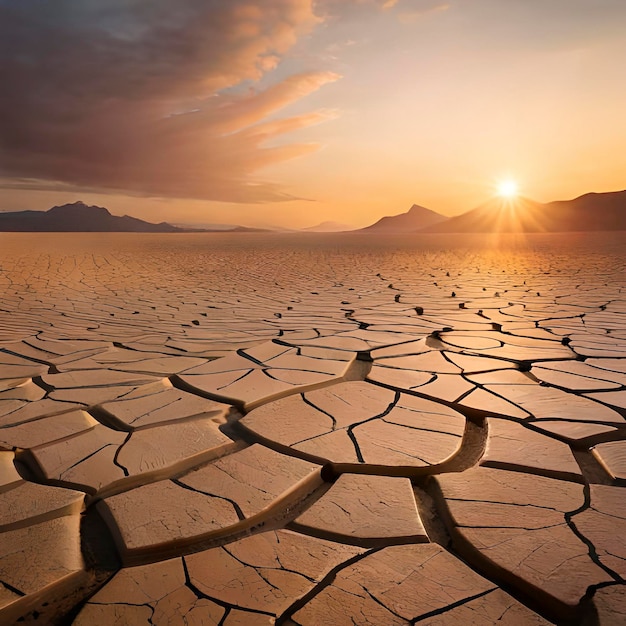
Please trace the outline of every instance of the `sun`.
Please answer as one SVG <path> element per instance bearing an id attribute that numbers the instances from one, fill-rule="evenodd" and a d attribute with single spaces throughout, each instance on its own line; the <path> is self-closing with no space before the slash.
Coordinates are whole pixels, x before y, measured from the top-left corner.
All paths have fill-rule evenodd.
<path id="1" fill-rule="evenodd" d="M 518 193 L 518 186 L 517 182 L 511 179 L 507 179 L 500 182 L 497 187 L 497 191 L 498 195 L 502 197 L 511 199 L 517 197 Z"/>

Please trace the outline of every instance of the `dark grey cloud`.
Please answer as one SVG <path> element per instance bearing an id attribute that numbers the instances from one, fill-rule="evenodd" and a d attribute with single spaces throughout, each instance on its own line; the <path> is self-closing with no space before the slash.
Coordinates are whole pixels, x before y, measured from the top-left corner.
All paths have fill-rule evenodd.
<path id="1" fill-rule="evenodd" d="M 0 175 L 6 186 L 52 189 L 67 183 L 84 189 L 122 191 L 136 194 L 251 202 L 286 198 L 282 190 L 254 179 L 254 173 L 266 165 L 306 153 L 314 147 L 289 144 L 268 149 L 267 143 L 291 130 L 327 119 L 329 113 L 315 112 L 267 124 L 264 119 L 338 77 L 330 72 L 309 72 L 285 78 L 261 92 L 250 86 L 272 70 L 301 35 L 311 30 L 319 21 L 309 0 L 268 0 L 262 4 L 238 0 L 122 0 L 23 0 L 19 2 L 0 0 Z"/>

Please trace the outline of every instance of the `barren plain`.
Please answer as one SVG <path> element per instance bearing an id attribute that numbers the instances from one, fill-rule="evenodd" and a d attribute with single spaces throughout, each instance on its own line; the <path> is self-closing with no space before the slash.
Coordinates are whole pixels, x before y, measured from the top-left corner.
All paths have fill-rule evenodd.
<path id="1" fill-rule="evenodd" d="M 408 236 L 249 234 L 104 235 L 3 234 L 0 252 L 0 623 L 178 625 L 292 625 L 501 624 L 623 624 L 626 620 L 626 239 L 623 232 L 588 235 Z"/>

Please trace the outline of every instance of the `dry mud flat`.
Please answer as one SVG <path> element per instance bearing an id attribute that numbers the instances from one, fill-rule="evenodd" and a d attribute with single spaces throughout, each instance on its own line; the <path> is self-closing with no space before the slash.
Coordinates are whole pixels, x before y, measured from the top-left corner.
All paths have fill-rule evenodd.
<path id="1" fill-rule="evenodd" d="M 0 258 L 0 623 L 62 624 L 316 625 L 475 624 L 623 624 L 626 620 L 626 235 L 546 236 L 492 240 L 253 235 L 110 236 L 4 235 Z"/>

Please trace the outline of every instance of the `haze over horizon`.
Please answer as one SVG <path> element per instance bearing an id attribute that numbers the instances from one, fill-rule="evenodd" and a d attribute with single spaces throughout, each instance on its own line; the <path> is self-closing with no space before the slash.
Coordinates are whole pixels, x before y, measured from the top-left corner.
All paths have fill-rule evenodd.
<path id="1" fill-rule="evenodd" d="M 152 222 L 191 223 L 214 222 L 305 227 L 330 219 L 363 227 L 383 216 L 402 213 L 415 202 L 445 215 L 458 215 L 490 199 L 503 179 L 517 180 L 521 194 L 541 202 L 624 188 L 626 125 L 621 105 L 626 99 L 626 85 L 621 78 L 626 42 L 622 36 L 626 5 L 619 0 L 507 0 L 448 0 L 267 0 L 263 2 L 182 0 L 174 5 L 163 0 L 63 0 L 47 5 L 32 0 L 0 1 L 0 76 L 0 210 L 42 209 L 79 199 Z"/>

